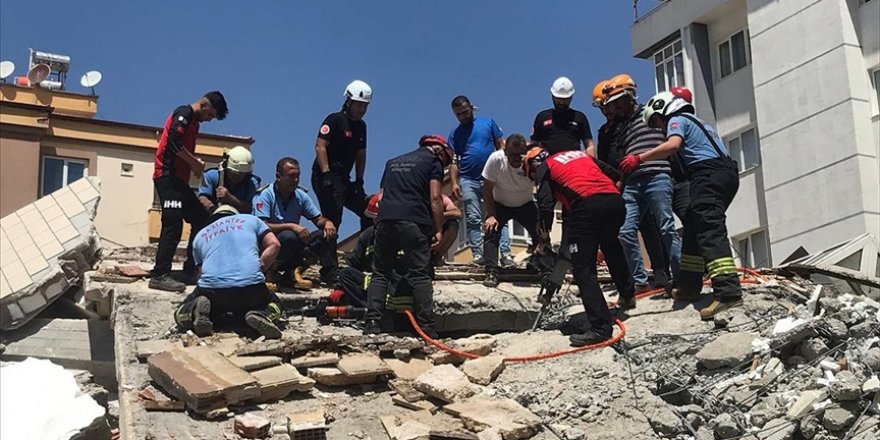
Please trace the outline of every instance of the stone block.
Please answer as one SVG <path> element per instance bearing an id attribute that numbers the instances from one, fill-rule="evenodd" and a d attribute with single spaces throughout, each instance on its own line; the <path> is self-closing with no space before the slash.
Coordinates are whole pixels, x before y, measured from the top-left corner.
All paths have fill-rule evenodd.
<path id="1" fill-rule="evenodd" d="M 827 397 L 827 391 L 823 389 L 819 389 L 817 390 L 809 390 L 802 392 L 796 401 L 789 409 L 787 416 L 790 419 L 796 419 L 805 415 L 811 411 L 813 405 L 823 400 Z"/>
<path id="2" fill-rule="evenodd" d="M 276 366 L 281 365 L 282 361 L 280 357 L 276 356 L 232 356 L 228 358 L 232 363 L 246 371 L 253 371 Z"/>
<path id="3" fill-rule="evenodd" d="M 445 364 L 434 367 L 417 378 L 413 383 L 414 388 L 430 396 L 437 398 L 446 402 L 453 402 L 473 396 L 479 392 L 479 388 L 475 386 L 468 380 L 466 375 L 452 365 Z"/>
<path id="4" fill-rule="evenodd" d="M 853 402 L 833 406 L 826 409 L 823 415 L 823 426 L 828 430 L 832 432 L 841 432 L 846 430 L 849 426 L 853 424 L 858 416 L 859 412 L 859 405 Z"/>
<path id="5" fill-rule="evenodd" d="M 486 334 L 477 334 L 470 337 L 456 340 L 447 345 L 457 350 L 481 356 L 486 356 L 495 348 L 496 341 L 493 336 Z M 428 356 L 434 365 L 438 365 L 452 363 L 458 364 L 464 362 L 466 358 L 444 351 L 439 351 Z"/>
<path id="6" fill-rule="evenodd" d="M 462 402 L 457 402 L 444 406 L 443 410 L 462 419 L 466 428 L 472 431 L 479 432 L 488 429 L 497 429 L 504 440 L 517 440 L 529 438 L 537 433 L 542 423 L 541 419 L 512 399 L 473 398 Z"/>
<path id="7" fill-rule="evenodd" d="M 373 377 L 386 374 L 391 374 L 392 370 L 388 366 L 378 355 L 370 353 L 362 353 L 358 354 L 352 354 L 343 356 L 337 363 L 337 368 L 345 375 L 351 377 Z"/>
<path id="8" fill-rule="evenodd" d="M 466 376 L 474 383 L 480 385 L 489 385 L 503 371 L 505 366 L 503 357 L 499 356 L 487 356 L 476 359 L 467 360 L 463 363 L 462 369 Z"/>
<path id="9" fill-rule="evenodd" d="M 832 399 L 840 402 L 858 400 L 861 394 L 861 384 L 858 378 L 850 371 L 843 371 L 835 375 L 837 380 L 830 384 L 830 395 Z"/>
<path id="10" fill-rule="evenodd" d="M 339 360 L 340 356 L 336 353 L 309 353 L 309 354 L 291 359 L 291 365 L 297 368 L 304 368 L 320 366 L 335 366 Z"/>
<path id="11" fill-rule="evenodd" d="M 308 377 L 313 379 L 319 384 L 327 386 L 346 386 L 360 384 L 364 384 L 375 383 L 377 376 L 360 376 L 354 377 L 345 375 L 338 368 L 332 367 L 318 367 L 316 368 L 309 368 L 307 373 Z"/>
<path id="12" fill-rule="evenodd" d="M 244 438 L 254 439 L 257 438 L 268 438 L 271 434 L 271 424 L 269 420 L 251 413 L 245 413 L 234 418 L 234 433 L 239 435 Z"/>
<path id="13" fill-rule="evenodd" d="M 294 391 L 306 392 L 314 388 L 315 380 L 309 378 L 302 375 L 292 366 L 288 364 L 283 364 L 276 366 L 251 372 L 251 375 L 256 378 L 260 389 L 260 395 L 257 401 L 266 402 L 282 399 Z"/>
<path id="14" fill-rule="evenodd" d="M 722 335 L 702 348 L 696 355 L 698 362 L 707 369 L 715 369 L 740 365 L 752 356 L 752 342 L 755 338 L 755 335 L 751 333 L 740 332 L 738 333 L 730 333 Z"/>
<path id="15" fill-rule="evenodd" d="M 136 341 L 135 344 L 136 357 L 140 360 L 145 360 L 155 354 L 179 348 L 183 348 L 183 345 L 181 341 L 173 341 L 161 339 L 157 340 Z"/>
<path id="16" fill-rule="evenodd" d="M 422 374 L 429 370 L 434 366 L 430 361 L 423 358 L 412 357 L 404 360 L 398 359 L 386 359 L 385 362 L 391 369 L 394 376 L 399 379 L 414 380 Z"/>
<path id="17" fill-rule="evenodd" d="M 148 359 L 150 377 L 167 392 L 185 403 L 196 412 L 203 414 L 213 410 L 260 397 L 260 390 L 255 377 L 236 366 L 220 354 L 208 347 L 196 346 L 163 352 L 152 356 Z"/>

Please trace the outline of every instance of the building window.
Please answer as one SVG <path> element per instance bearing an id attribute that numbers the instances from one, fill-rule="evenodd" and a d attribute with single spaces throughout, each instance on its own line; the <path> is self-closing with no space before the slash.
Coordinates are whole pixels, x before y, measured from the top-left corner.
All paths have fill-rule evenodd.
<path id="1" fill-rule="evenodd" d="M 725 141 L 729 149 L 732 158 L 737 162 L 740 173 L 744 172 L 753 168 L 760 166 L 761 160 L 760 147 L 756 129 L 753 127 L 735 136 L 727 138 Z"/>
<path id="2" fill-rule="evenodd" d="M 876 103 L 875 101 L 876 107 L 876 113 L 880 113 L 880 66 L 871 72 L 871 77 L 872 83 L 875 93 Z"/>
<path id="3" fill-rule="evenodd" d="M 677 40 L 655 53 L 653 58 L 655 66 L 655 79 L 657 92 L 665 91 L 677 86 L 685 86 L 683 57 L 681 40 Z"/>
<path id="4" fill-rule="evenodd" d="M 88 162 L 84 160 L 72 159 L 60 157 L 48 156 L 43 156 L 42 161 L 40 193 L 41 197 L 56 191 L 69 184 L 87 175 Z"/>
<path id="5" fill-rule="evenodd" d="M 771 263 L 768 232 L 764 229 L 753 233 L 739 239 L 735 240 L 736 248 L 740 262 L 740 266 L 753 268 L 770 267 Z"/>
<path id="6" fill-rule="evenodd" d="M 133 168 L 133 164 L 131 163 L 121 163 L 121 171 L 120 169 L 121 176 L 132 177 L 134 176 Z"/>
<path id="7" fill-rule="evenodd" d="M 510 240 L 513 243 L 529 243 L 530 238 L 527 232 L 524 227 L 517 222 L 510 220 L 508 223 L 508 228 Z"/>
<path id="8" fill-rule="evenodd" d="M 718 46 L 718 56 L 719 60 L 721 77 L 725 77 L 734 72 L 748 65 L 750 56 L 750 52 L 748 38 L 748 34 L 746 30 L 741 30 L 733 35 Z"/>

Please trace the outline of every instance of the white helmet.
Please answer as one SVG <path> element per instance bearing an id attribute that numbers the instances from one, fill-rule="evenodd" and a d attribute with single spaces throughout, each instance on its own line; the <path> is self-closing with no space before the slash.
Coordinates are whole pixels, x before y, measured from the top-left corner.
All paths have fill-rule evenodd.
<path id="1" fill-rule="evenodd" d="M 575 92 L 574 83 L 568 78 L 563 76 L 556 79 L 553 83 L 550 89 L 552 96 L 558 98 L 568 98 L 572 97 Z"/>
<path id="2" fill-rule="evenodd" d="M 359 80 L 354 80 L 345 88 L 344 96 L 348 99 L 361 102 L 370 103 L 372 98 L 372 89 L 366 82 Z"/>
<path id="3" fill-rule="evenodd" d="M 254 161 L 252 153 L 245 147 L 241 146 L 236 146 L 227 153 L 226 165 L 224 166 L 228 169 L 242 174 L 251 173 Z"/>
<path id="4" fill-rule="evenodd" d="M 652 117 L 656 114 L 666 117 L 681 111 L 693 113 L 694 109 L 690 103 L 668 91 L 664 91 L 657 94 L 649 100 L 644 107 L 642 115 L 645 122 L 648 123 Z"/>

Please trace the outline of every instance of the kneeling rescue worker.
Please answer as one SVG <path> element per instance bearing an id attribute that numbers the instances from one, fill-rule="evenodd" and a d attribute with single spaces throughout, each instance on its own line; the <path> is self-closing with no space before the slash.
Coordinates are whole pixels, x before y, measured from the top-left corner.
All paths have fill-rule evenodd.
<path id="1" fill-rule="evenodd" d="M 613 172 L 608 166 L 582 151 L 565 151 L 552 155 L 540 147 L 533 147 L 527 154 L 525 160 L 525 174 L 536 181 L 541 228 L 548 234 L 553 224 L 555 202 L 559 201 L 563 208 L 563 228 L 567 229 L 573 274 L 583 302 L 590 327 L 580 334 L 574 334 L 569 338 L 573 346 L 591 345 L 610 339 L 613 333 L 611 316 L 597 278 L 597 252 L 601 248 L 614 283 L 619 293 L 619 308 L 630 309 L 635 307 L 634 288 L 618 237 L 626 213 L 623 200 L 613 181 L 607 174 Z"/>
<path id="2" fill-rule="evenodd" d="M 268 339 L 279 339 L 282 333 L 275 323 L 282 318 L 281 301 L 266 287 L 264 273 L 272 266 L 280 248 L 280 242 L 264 222 L 251 214 L 240 214 L 230 205 L 221 205 L 209 220 L 209 224 L 200 231 L 194 241 L 193 254 L 202 271 L 197 286 L 175 313 L 175 321 L 181 330 L 192 330 L 199 336 L 210 336 L 213 332 L 214 323 L 220 321 L 243 321 Z"/>
<path id="3" fill-rule="evenodd" d="M 649 151 L 625 157 L 620 166 L 624 173 L 632 172 L 641 162 L 666 158 L 674 154 L 678 154 L 690 179 L 690 202 L 684 222 L 684 234 L 681 259 L 681 283 L 679 292 L 672 291 L 676 299 L 697 300 L 700 295 L 704 268 L 708 270 L 715 297 L 712 303 L 700 311 L 702 320 L 711 320 L 720 311 L 742 304 L 740 282 L 729 244 L 726 223 L 726 211 L 737 192 L 739 184 L 737 165 L 731 158 L 728 150 L 714 129 L 694 115 L 694 107 L 685 100 L 669 92 L 661 92 L 653 97 L 644 108 L 643 117 L 650 126 L 663 129 L 668 140 Z"/>

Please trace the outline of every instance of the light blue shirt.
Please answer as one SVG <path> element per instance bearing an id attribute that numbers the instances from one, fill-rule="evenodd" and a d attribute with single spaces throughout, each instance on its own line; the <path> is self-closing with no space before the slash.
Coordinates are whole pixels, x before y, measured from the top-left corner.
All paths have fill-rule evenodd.
<path id="1" fill-rule="evenodd" d="M 247 214 L 238 214 L 223 217 L 203 228 L 198 234 L 193 243 L 193 255 L 195 264 L 202 266 L 202 274 L 197 285 L 204 288 L 220 288 L 243 287 L 266 282 L 260 267 L 260 243 L 265 233 L 269 232 L 268 226 L 257 217 Z"/>
<path id="2" fill-rule="evenodd" d="M 261 180 L 256 176 L 251 174 L 236 185 L 227 180 L 224 185 L 229 191 L 233 195 L 242 202 L 250 202 L 256 194 L 257 188 Z M 215 195 L 216 189 L 219 185 L 219 179 L 220 173 L 218 169 L 214 168 L 206 171 L 203 175 L 203 179 L 198 191 L 198 195 L 207 197 L 211 200 L 216 203 Z"/>
<path id="3" fill-rule="evenodd" d="M 688 118 L 680 115 L 677 115 L 670 118 L 667 125 L 667 138 L 674 136 L 680 136 L 683 140 L 683 144 L 679 152 L 686 167 L 702 161 L 721 157 L 711 142 L 706 136 L 703 131 L 695 122 Z M 703 122 L 703 126 L 713 138 L 718 147 L 725 156 L 729 156 L 729 151 L 715 130 L 709 125 Z M 701 122 L 703 120 L 696 119 Z"/>
<path id="4" fill-rule="evenodd" d="M 253 200 L 253 211 L 255 216 L 265 220 L 269 223 L 299 223 L 302 216 L 312 220 L 321 215 L 320 211 L 305 191 L 297 188 L 289 201 L 286 205 L 281 198 L 276 195 L 275 186 L 274 184 L 261 191 Z"/>

